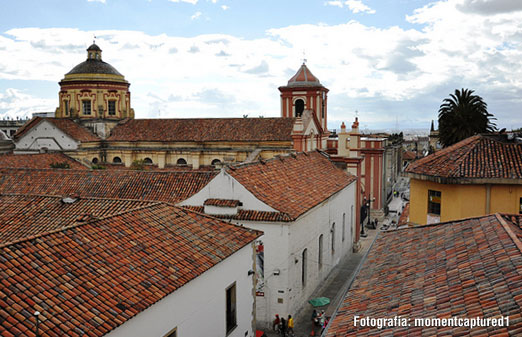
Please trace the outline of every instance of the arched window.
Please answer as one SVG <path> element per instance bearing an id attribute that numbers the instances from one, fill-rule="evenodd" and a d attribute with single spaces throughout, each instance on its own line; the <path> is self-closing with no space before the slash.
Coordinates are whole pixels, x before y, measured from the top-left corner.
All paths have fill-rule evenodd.
<path id="1" fill-rule="evenodd" d="M 151 158 L 148 157 L 143 160 L 144 164 L 149 164 L 147 165 L 153 164 L 153 162 Z"/>
<path id="2" fill-rule="evenodd" d="M 117 156 L 113 158 L 113 162 L 114 164 L 118 164 L 122 163 L 122 159 L 119 157 Z"/>
<path id="3" fill-rule="evenodd" d="M 214 159 L 211 163 L 211 165 L 216 166 L 221 165 L 221 161 L 218 159 Z"/>
<path id="4" fill-rule="evenodd" d="M 306 285 L 307 273 L 307 249 L 304 249 L 302 253 L 302 257 L 301 276 L 302 285 L 303 289 Z"/>
<path id="5" fill-rule="evenodd" d="M 295 102 L 295 117 L 301 117 L 304 110 L 304 101 L 301 99 L 297 99 Z"/>
<path id="6" fill-rule="evenodd" d="M 94 164 L 97 164 L 99 161 L 97 157 L 95 157 L 90 161 Z"/>
<path id="7" fill-rule="evenodd" d="M 176 164 L 179 165 L 187 165 L 187 161 L 183 158 L 180 158 L 178 159 Z"/>
<path id="8" fill-rule="evenodd" d="M 318 250 L 318 266 L 320 270 L 322 267 L 323 261 L 323 253 L 322 255 L 323 247 L 323 235 L 322 233 L 319 237 Z"/>

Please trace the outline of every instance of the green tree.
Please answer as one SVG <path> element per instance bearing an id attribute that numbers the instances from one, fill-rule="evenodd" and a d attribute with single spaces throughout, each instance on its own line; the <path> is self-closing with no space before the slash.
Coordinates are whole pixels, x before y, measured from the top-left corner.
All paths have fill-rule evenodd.
<path id="1" fill-rule="evenodd" d="M 467 89 L 455 90 L 455 94 L 450 94 L 449 98 L 444 99 L 439 111 L 439 117 L 438 121 L 439 127 L 439 141 L 445 147 L 449 146 L 476 134 L 481 133 L 491 132 L 496 130 L 496 124 L 491 121 L 496 119 L 487 110 L 487 105 L 479 95 L 473 95 L 474 91 Z"/>

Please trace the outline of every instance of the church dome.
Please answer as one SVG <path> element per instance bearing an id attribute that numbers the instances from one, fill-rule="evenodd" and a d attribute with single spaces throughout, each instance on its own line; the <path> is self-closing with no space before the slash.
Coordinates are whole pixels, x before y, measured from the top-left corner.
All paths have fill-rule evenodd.
<path id="1" fill-rule="evenodd" d="M 65 75 L 78 74 L 109 74 L 123 76 L 122 74 L 117 71 L 114 67 L 104 61 L 88 59 L 74 67 L 71 71 L 70 71 Z"/>
<path id="2" fill-rule="evenodd" d="M 322 85 L 317 77 L 314 76 L 308 68 L 304 62 L 297 72 L 288 82 L 287 87 L 322 87 Z"/>
<path id="3" fill-rule="evenodd" d="M 102 75 L 113 75 L 117 76 L 121 80 L 123 80 L 123 75 L 119 72 L 112 66 L 102 60 L 101 53 L 102 51 L 100 47 L 94 43 L 87 49 L 87 60 L 77 65 L 70 71 L 66 75 L 66 79 L 71 77 L 71 75 L 85 74 Z"/>

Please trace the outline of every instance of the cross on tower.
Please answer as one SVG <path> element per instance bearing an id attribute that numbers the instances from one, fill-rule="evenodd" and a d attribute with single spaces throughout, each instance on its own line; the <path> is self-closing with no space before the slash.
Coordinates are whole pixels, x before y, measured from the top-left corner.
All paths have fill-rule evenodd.
<path id="1" fill-rule="evenodd" d="M 303 50 L 303 64 L 306 64 L 307 60 L 306 57 L 305 50 Z"/>

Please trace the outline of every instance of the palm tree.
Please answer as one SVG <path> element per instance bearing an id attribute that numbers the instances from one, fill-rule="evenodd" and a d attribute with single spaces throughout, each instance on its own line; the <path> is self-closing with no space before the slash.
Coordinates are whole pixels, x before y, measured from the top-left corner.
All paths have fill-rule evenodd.
<path id="1" fill-rule="evenodd" d="M 442 145 L 446 147 L 478 133 L 482 133 L 491 132 L 496 130 L 496 124 L 491 121 L 496 119 L 487 110 L 487 105 L 479 95 L 473 95 L 474 91 L 466 89 L 455 90 L 455 94 L 450 94 L 450 98 L 444 99 L 439 111 L 439 117 L 438 121 L 439 127 L 439 140 Z"/>

